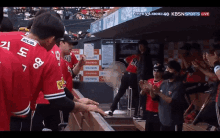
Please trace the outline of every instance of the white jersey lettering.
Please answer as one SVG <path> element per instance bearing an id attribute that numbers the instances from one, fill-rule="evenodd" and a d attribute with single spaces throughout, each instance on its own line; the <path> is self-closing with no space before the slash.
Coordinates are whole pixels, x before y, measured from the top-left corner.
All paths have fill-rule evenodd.
<path id="1" fill-rule="evenodd" d="M 8 41 L 1 41 L 2 44 L 0 46 L 1 47 L 8 50 L 10 49 L 10 41 L 6 42 Z M 7 45 L 6 46 L 6 44 L 7 44 Z"/>
<path id="2" fill-rule="evenodd" d="M 37 69 L 45 63 L 39 58 L 35 58 L 35 62 L 37 62 L 33 64 L 33 66 L 36 70 Z"/>
<path id="3" fill-rule="evenodd" d="M 21 53 L 17 52 L 17 54 L 22 56 L 25 57 L 26 57 L 27 53 L 26 51 L 30 51 L 29 50 L 23 47 L 21 47 L 20 52 Z"/>

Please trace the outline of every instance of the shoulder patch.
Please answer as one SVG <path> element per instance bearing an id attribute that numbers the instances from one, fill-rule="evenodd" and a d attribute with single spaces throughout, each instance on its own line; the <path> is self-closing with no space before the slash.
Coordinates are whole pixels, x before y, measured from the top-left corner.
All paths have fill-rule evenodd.
<path id="1" fill-rule="evenodd" d="M 20 40 L 23 42 L 33 46 L 36 46 L 37 42 L 32 40 L 33 39 L 26 38 L 28 37 L 24 37 Z"/>

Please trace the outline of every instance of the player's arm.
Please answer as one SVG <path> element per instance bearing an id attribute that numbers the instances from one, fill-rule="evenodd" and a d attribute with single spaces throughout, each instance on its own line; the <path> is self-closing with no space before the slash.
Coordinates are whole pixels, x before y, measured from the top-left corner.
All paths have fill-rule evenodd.
<path id="1" fill-rule="evenodd" d="M 87 105 L 80 102 L 74 102 L 70 100 L 70 99 L 66 97 L 63 97 L 61 98 L 49 100 L 51 105 L 55 107 L 60 110 L 62 110 L 68 112 L 76 113 L 79 112 L 83 112 L 94 111 L 99 113 L 104 116 L 106 116 L 106 115 L 103 110 L 98 107 L 95 105 L 91 104 Z"/>
<path id="2" fill-rule="evenodd" d="M 132 61 L 133 57 L 133 55 L 127 57 L 123 60 L 128 64 Z"/>
<path id="3" fill-rule="evenodd" d="M 192 62 L 192 64 L 195 68 L 199 69 L 202 73 L 209 77 L 212 81 L 217 81 L 218 79 L 216 75 L 212 72 L 207 69 L 202 68 L 202 67 L 195 62 Z"/>
<path id="4" fill-rule="evenodd" d="M 214 64 L 214 71 L 219 80 L 220 80 L 220 62 L 218 61 L 217 60 Z"/>
<path id="5" fill-rule="evenodd" d="M 77 64 L 79 62 L 75 56 L 74 53 L 71 53 L 71 60 L 73 67 L 70 68 L 74 68 Z"/>
<path id="6" fill-rule="evenodd" d="M 84 56 L 82 56 L 82 57 L 75 67 L 74 67 L 72 71 L 73 71 L 73 77 L 75 77 L 79 72 L 82 66 L 86 64 L 85 63 L 86 61 Z"/>
<path id="7" fill-rule="evenodd" d="M 206 58 L 208 61 L 210 66 L 213 67 L 214 67 L 214 72 L 220 81 L 220 64 L 218 54 L 217 56 L 216 52 L 214 52 L 214 55 L 206 53 Z"/>
<path id="8" fill-rule="evenodd" d="M 44 73 L 42 78 L 43 84 L 43 90 L 45 99 L 49 100 L 49 101 L 51 105 L 52 106 L 60 110 L 66 111 L 69 112 L 81 112 L 92 111 L 96 111 L 102 114 L 103 115 L 105 115 L 104 111 L 103 111 L 96 106 L 94 105 L 88 105 L 77 102 L 73 102 L 71 99 L 67 98 L 65 93 L 64 91 L 63 84 L 61 78 L 62 77 L 61 68 L 56 64 L 57 63 L 53 61 L 52 62 L 53 58 L 50 59 L 52 60 L 47 62 L 54 63 L 53 65 L 52 63 L 50 67 L 48 64 L 46 68 L 45 66 Z"/>
<path id="9" fill-rule="evenodd" d="M 20 62 L 15 58 L 17 57 L 13 57 L 12 67 L 13 71 L 13 79 L 12 86 L 13 90 L 11 106 L 12 110 L 12 114 L 15 116 L 24 117 L 26 117 L 30 110 L 30 87 L 27 86 L 30 86 L 27 72 L 23 72 L 23 69 Z"/>

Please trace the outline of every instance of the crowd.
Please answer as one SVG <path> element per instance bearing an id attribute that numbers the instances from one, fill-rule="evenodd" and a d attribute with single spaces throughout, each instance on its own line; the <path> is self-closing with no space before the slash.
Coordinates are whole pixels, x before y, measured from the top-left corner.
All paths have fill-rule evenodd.
<path id="1" fill-rule="evenodd" d="M 135 108 L 133 119 L 146 120 L 145 127 L 145 131 L 182 131 L 184 122 L 196 124 L 199 122 L 205 122 L 214 127 L 218 130 L 219 126 L 219 109 L 220 105 L 218 100 L 220 97 L 219 93 L 220 65 L 219 58 L 220 54 L 218 54 L 216 50 L 220 48 L 219 46 L 220 30 L 217 30 L 214 34 L 215 43 L 210 47 L 209 52 L 203 52 L 199 44 L 197 43 L 185 43 L 179 50 L 180 57 L 182 61 L 181 64 L 175 60 L 170 60 L 165 67 L 160 60 L 154 65 L 152 65 L 152 60 L 148 46 L 148 42 L 145 40 L 141 40 L 138 42 L 139 46 L 138 54 L 132 55 L 124 59 L 129 64 L 121 80 L 121 84 L 118 92 L 114 99 L 109 111 L 106 111 L 107 114 L 113 116 L 114 112 L 117 108 L 117 104 L 129 86 L 132 88 L 134 102 L 132 106 Z M 204 93 L 208 93 L 209 95 L 203 105 L 201 107 L 201 98 Z M 140 109 L 143 111 L 141 115 Z"/>
<path id="2" fill-rule="evenodd" d="M 89 30 L 82 32 L 83 31 L 79 31 L 79 32 L 75 34 L 70 31 L 68 32 L 70 33 L 68 33 L 71 38 L 75 41 L 89 38 L 94 37 L 96 36 L 92 35 L 91 36 L 90 29 L 87 29 Z"/>
<path id="3" fill-rule="evenodd" d="M 55 12 L 50 11 L 46 11 L 42 9 L 36 13 L 34 19 L 30 24 L 28 28 L 20 28 L 19 31 L 10 30 L 0 33 L 1 48 L 0 61 L 0 65 L 1 71 L 0 76 L 1 106 L 0 131 L 40 131 L 45 127 L 57 132 L 60 121 L 59 114 L 62 110 L 64 118 L 68 121 L 68 114 L 71 112 L 75 113 L 80 112 L 96 111 L 97 112 L 104 116 L 106 115 L 98 106 L 99 103 L 87 98 L 78 99 L 72 88 L 72 78 L 76 76 L 79 72 L 81 67 L 85 64 L 85 58 L 83 55 L 78 62 L 74 62 L 74 55 L 70 53 L 72 48 L 78 43 L 72 40 L 68 35 L 64 34 L 64 26 L 59 15 Z M 3 8 L 0 6 L 0 23 L 2 23 L 3 15 Z M 70 56 L 72 57 L 69 60 L 65 61 L 65 56 Z M 1 30 L 4 30 L 4 26 L 1 26 Z"/>

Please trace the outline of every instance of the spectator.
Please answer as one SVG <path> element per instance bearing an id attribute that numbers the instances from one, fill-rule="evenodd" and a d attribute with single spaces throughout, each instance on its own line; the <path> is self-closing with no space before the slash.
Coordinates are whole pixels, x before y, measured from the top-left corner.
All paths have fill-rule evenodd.
<path id="1" fill-rule="evenodd" d="M 0 28 L 0 32 L 9 32 L 13 31 L 13 25 L 11 21 L 8 17 L 3 17 L 3 18 Z"/>
<path id="2" fill-rule="evenodd" d="M 158 63 L 154 65 L 153 72 L 154 78 L 149 79 L 147 82 L 140 81 L 139 85 L 140 85 L 142 91 L 141 92 L 142 95 L 146 94 L 147 95 L 146 104 L 146 112 L 147 110 L 145 119 L 146 117 L 145 130 L 146 131 L 159 131 L 160 129 L 160 123 L 158 113 L 158 103 L 157 101 L 153 101 L 149 93 L 149 91 L 148 86 L 150 85 L 154 86 L 155 84 L 157 87 L 161 87 L 160 86 L 163 81 L 162 77 L 164 70 L 163 65 Z"/>
<path id="3" fill-rule="evenodd" d="M 199 44 L 197 43 L 190 44 L 186 43 L 183 47 L 188 47 L 187 52 L 187 54 L 180 54 L 180 56 L 183 62 L 184 66 L 184 67 L 186 70 L 185 77 L 186 75 L 186 82 L 187 84 L 200 83 L 205 83 L 205 76 L 198 68 L 194 68 L 192 64 L 192 61 L 194 64 L 194 62 L 206 68 L 206 65 L 204 61 L 203 61 L 201 49 Z M 190 98 L 195 97 L 194 102 L 194 110 L 185 117 L 185 121 L 188 123 L 191 123 L 194 119 L 198 113 L 202 105 L 201 97 L 201 93 L 204 91 L 194 91 L 193 95 L 192 93 Z"/>
<path id="4" fill-rule="evenodd" d="M 164 73 L 164 79 L 168 79 L 169 80 L 164 80 L 160 87 L 150 85 L 150 94 L 153 100 L 155 100 L 159 102 L 158 110 L 159 112 L 159 117 L 161 124 L 161 131 L 182 131 L 183 123 L 183 113 L 185 108 L 186 102 L 184 96 L 185 92 L 184 85 L 181 79 L 180 78 L 180 73 L 181 67 L 180 65 L 177 61 L 173 60 L 168 62 L 168 65 L 165 72 Z"/>
<path id="5" fill-rule="evenodd" d="M 145 40 L 141 40 L 137 43 L 139 44 L 139 49 L 141 53 L 140 58 L 137 64 L 137 82 L 139 83 L 140 80 L 147 80 L 151 78 L 153 78 L 153 73 L 152 75 L 153 69 L 152 59 L 150 53 L 150 48 L 148 46 L 148 42 Z M 147 115 L 145 115 L 146 109 L 145 111 L 146 107 L 146 95 L 140 95 L 140 107 L 142 107 L 143 113 L 143 117 Z M 139 86 L 138 87 L 138 92 L 140 93 L 141 90 Z M 145 120 L 147 119 L 143 118 L 141 119 Z M 137 118 L 140 118 L 140 114 L 139 117 Z"/>
<path id="6" fill-rule="evenodd" d="M 217 77 L 214 73 L 210 68 L 204 68 L 200 65 L 195 62 L 192 62 L 192 64 L 195 68 L 199 70 L 205 75 L 208 77 L 209 77 L 209 81 L 213 82 L 210 89 L 213 90 L 210 92 L 211 96 L 212 96 L 210 101 L 208 105 L 207 103 L 207 106 L 199 116 L 198 119 L 193 123 L 196 124 L 199 122 L 205 122 L 209 124 L 214 126 L 218 126 L 217 122 L 217 118 L 216 113 L 215 106 L 218 101 L 218 97 L 219 91 L 220 86 L 218 86 L 218 81 L 217 83 L 218 78 Z M 204 56 L 204 60 L 206 60 L 205 58 Z"/>
<path id="7" fill-rule="evenodd" d="M 219 72 L 220 67 L 219 56 L 215 50 L 214 55 L 213 52 L 209 53 L 210 54 L 206 53 L 204 57 L 205 57 L 205 59 L 209 65 L 209 66 L 214 68 L 213 71 L 217 77 L 218 79 L 218 81 L 216 83 L 216 87 L 218 86 L 217 94 L 216 97 L 218 96 L 218 98 L 216 98 L 216 110 L 217 112 L 216 111 L 218 121 L 220 120 L 219 116 L 220 104 L 220 98 L 219 89 L 220 85 L 219 87 L 220 83 L 219 85 L 220 75 L 220 70 Z M 220 42 L 220 30 L 216 30 L 213 34 L 214 39 L 214 43 L 213 47 L 216 48 L 220 49 L 219 48 Z"/>

